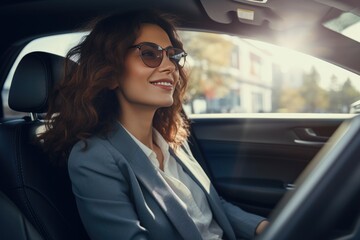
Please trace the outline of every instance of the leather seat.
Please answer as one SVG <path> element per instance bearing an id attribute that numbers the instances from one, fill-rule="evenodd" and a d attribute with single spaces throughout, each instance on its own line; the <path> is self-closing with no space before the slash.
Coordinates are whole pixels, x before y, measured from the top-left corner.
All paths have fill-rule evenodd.
<path id="1" fill-rule="evenodd" d="M 1 211 L 0 220 L 0 235 L 2 239 L 30 240 L 41 240 L 43 239 L 38 232 L 34 228 L 32 224 L 27 220 L 21 212 L 7 197 L 7 196 L 0 191 L 0 213 Z"/>
<path id="2" fill-rule="evenodd" d="M 75 200 L 71 188 L 71 184 L 66 167 L 59 167 L 50 163 L 49 158 L 42 150 L 35 138 L 36 134 L 44 128 L 43 122 L 35 117 L 40 113 L 46 112 L 48 100 L 54 85 L 62 76 L 64 57 L 42 52 L 34 52 L 25 56 L 20 62 L 15 72 L 9 94 L 9 106 L 16 111 L 30 113 L 31 117 L 25 117 L 0 124 L 0 189 L 20 211 L 44 239 L 58 240 L 63 239 L 88 239 L 77 211 Z"/>

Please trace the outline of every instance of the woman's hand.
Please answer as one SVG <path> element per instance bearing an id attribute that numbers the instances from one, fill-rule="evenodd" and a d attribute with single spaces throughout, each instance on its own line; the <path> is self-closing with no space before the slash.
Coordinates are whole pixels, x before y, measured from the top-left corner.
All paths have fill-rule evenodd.
<path id="1" fill-rule="evenodd" d="M 258 235 L 262 233 L 269 223 L 269 221 L 265 220 L 261 222 L 260 223 L 257 227 L 255 233 L 256 231 L 256 235 Z"/>

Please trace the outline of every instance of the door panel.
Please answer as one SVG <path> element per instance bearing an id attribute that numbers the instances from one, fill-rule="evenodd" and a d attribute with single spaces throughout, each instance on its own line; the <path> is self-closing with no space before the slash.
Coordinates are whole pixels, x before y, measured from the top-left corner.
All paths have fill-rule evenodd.
<path id="1" fill-rule="evenodd" d="M 286 191 L 293 189 L 295 180 L 306 166 L 321 148 L 336 129 L 350 115 L 344 115 L 340 117 L 298 118 L 292 118 L 267 117 L 265 113 L 263 118 L 226 117 L 208 117 L 200 115 L 191 118 L 192 143 L 193 153 L 206 170 L 219 193 L 223 197 L 249 211 L 262 215 L 267 216 L 280 200 Z"/>

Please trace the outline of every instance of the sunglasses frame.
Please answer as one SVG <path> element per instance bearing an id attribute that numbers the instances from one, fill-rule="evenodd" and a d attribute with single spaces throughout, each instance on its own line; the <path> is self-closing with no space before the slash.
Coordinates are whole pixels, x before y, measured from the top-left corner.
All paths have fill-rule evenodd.
<path id="1" fill-rule="evenodd" d="M 131 48 L 138 48 L 140 57 L 145 65 L 151 68 L 155 68 L 159 66 L 163 60 L 164 56 L 163 51 L 167 52 L 166 53 L 166 55 L 170 60 L 170 61 L 174 63 L 174 65 L 178 68 L 182 68 L 184 65 L 186 61 L 186 58 L 187 54 L 184 50 L 170 46 L 163 48 L 160 46 L 154 43 L 150 42 L 144 42 L 128 47 Z M 152 47 L 155 49 L 159 51 L 161 55 L 161 59 L 158 64 L 159 65 L 152 65 L 145 62 L 147 61 L 146 59 L 144 60 L 141 50 L 141 48 L 144 46 Z M 180 55 L 181 55 L 179 60 L 177 62 L 177 59 L 172 56 L 169 56 L 169 50 L 173 50 L 171 49 L 179 50 L 180 53 L 173 56 Z M 184 58 L 184 62 L 183 64 L 179 64 L 179 63 L 181 60 L 181 58 Z"/>

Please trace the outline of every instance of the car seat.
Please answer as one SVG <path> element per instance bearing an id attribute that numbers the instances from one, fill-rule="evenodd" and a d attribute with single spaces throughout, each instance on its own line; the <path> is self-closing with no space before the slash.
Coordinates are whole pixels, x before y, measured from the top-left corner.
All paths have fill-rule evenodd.
<path id="1" fill-rule="evenodd" d="M 7 198 L 7 196 L 0 191 L 0 213 L 1 211 L 0 220 L 0 235 L 1 239 L 5 239 L 28 240 L 41 240 L 43 239 L 38 232 L 34 229 L 33 225 L 29 222 L 21 212 L 14 204 L 12 201 Z"/>
<path id="2" fill-rule="evenodd" d="M 89 239 L 84 229 L 77 211 L 76 204 L 71 188 L 71 184 L 66 167 L 60 167 L 53 165 L 36 140 L 36 133 L 44 129 L 44 122 L 37 118 L 37 114 L 46 112 L 49 98 L 54 85 L 62 77 L 64 58 L 53 54 L 41 52 L 32 52 L 23 57 L 15 71 L 9 94 L 9 107 L 16 111 L 30 113 L 30 116 L 5 122 L 0 124 L 0 189 L 6 196 L 20 211 L 44 239 L 54 240 L 73 239 Z"/>

